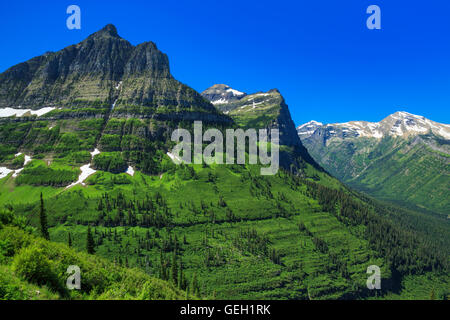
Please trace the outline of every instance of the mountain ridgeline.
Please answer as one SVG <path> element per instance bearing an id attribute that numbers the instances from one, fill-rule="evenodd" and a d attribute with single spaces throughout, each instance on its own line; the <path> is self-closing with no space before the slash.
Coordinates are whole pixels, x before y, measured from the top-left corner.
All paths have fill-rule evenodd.
<path id="1" fill-rule="evenodd" d="M 312 165 L 316 170 L 323 170 L 309 154 L 296 133 L 295 126 L 286 103 L 280 92 L 276 89 L 269 90 L 268 92 L 259 92 L 252 94 L 248 94 L 241 92 L 223 84 L 217 84 L 202 92 L 202 96 L 211 101 L 219 110 L 228 115 L 234 120 L 236 124 L 245 129 L 252 128 L 278 129 L 280 134 L 279 138 L 281 147 L 280 165 L 292 172 L 297 172 L 299 168 L 305 168 L 306 164 Z"/>
<path id="2" fill-rule="evenodd" d="M 42 107 L 79 107 L 96 106 L 106 104 L 110 106 L 116 101 L 116 107 L 123 105 L 133 105 L 156 108 L 161 107 L 177 110 L 199 110 L 213 113 L 215 109 L 203 99 L 195 91 L 175 80 L 170 73 L 168 57 L 159 50 L 153 42 L 148 42 L 133 46 L 127 41 L 121 38 L 112 24 L 106 27 L 90 36 L 79 44 L 70 46 L 54 53 L 50 52 L 13 67 L 4 72 L 0 77 L 0 107 L 23 108 L 36 109 Z"/>
<path id="3" fill-rule="evenodd" d="M 151 41 L 135 46 L 118 36 L 115 26 L 108 25 L 78 44 L 40 56 L 10 68 L 0 75 L 0 263 L 0 298 L 26 299 L 36 297 L 32 290 L 45 288 L 45 298 L 111 298 L 115 299 L 200 297 L 226 299 L 362 299 L 429 298 L 431 290 L 436 297 L 444 299 L 448 296 L 450 229 L 446 219 L 382 203 L 348 188 L 326 172 L 308 153 L 309 142 L 298 135 L 285 100 L 277 89 L 249 94 L 218 84 L 200 93 L 174 79 L 170 72 L 168 59 Z M 261 164 L 228 165 L 173 164 L 171 133 L 176 128 L 192 130 L 195 119 L 203 122 L 203 128 L 232 129 L 280 129 L 280 169 L 274 176 L 261 176 Z M 61 286 L 66 264 L 74 264 L 79 258 L 81 271 L 92 286 L 80 296 L 69 294 Z M 367 290 L 367 268 L 376 264 L 381 270 L 382 290 Z M 37 279 L 19 267 L 22 261 L 28 262 L 36 259 L 50 277 Z M 26 294 L 10 295 L 18 285 L 27 288 Z M 103 276 L 109 270 L 114 270 L 114 277 Z M 52 242 L 38 238 L 39 233 Z"/>

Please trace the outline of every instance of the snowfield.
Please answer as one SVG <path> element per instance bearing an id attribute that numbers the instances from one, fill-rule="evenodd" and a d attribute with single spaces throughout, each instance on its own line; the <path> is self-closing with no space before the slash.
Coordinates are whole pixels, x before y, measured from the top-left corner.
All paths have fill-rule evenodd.
<path id="1" fill-rule="evenodd" d="M 0 167 L 0 179 L 4 178 L 10 174 L 10 173 L 14 171 L 15 170 L 11 170 L 5 167 Z"/>
<path id="2" fill-rule="evenodd" d="M 129 166 L 126 171 L 126 173 L 130 175 L 130 176 L 134 176 L 135 171 L 134 170 L 131 166 Z"/>
<path id="3" fill-rule="evenodd" d="M 80 167 L 81 173 L 78 179 L 79 180 L 75 182 L 66 187 L 66 189 L 68 189 L 78 184 L 85 185 L 84 181 L 91 175 L 95 173 L 97 170 L 91 168 L 90 165 L 91 164 L 87 164 Z"/>
<path id="4" fill-rule="evenodd" d="M 54 107 L 47 107 L 36 110 L 26 109 L 17 109 L 11 108 L 7 107 L 9 108 L 4 108 L 0 109 L 0 117 L 9 117 L 13 116 L 20 117 L 29 112 L 33 115 L 41 116 L 55 109 Z"/>

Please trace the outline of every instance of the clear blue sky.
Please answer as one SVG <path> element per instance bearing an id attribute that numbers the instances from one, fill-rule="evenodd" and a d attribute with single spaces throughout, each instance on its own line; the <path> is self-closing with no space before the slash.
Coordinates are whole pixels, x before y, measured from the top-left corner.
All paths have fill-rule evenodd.
<path id="1" fill-rule="evenodd" d="M 379 121 L 390 113 L 400 110 L 422 115 L 438 122 L 450 123 L 450 0 L 417 1 L 385 0 L 267 1 L 228 0 L 224 1 L 170 0 L 114 1 L 90 0 L 26 1 L 1 1 L 0 8 L 0 68 L 1 72 L 13 65 L 49 51 L 56 51 L 66 46 L 79 42 L 108 23 L 113 23 L 121 36 L 135 45 L 145 41 L 154 41 L 162 51 L 168 54 L 173 75 L 199 92 L 216 83 L 225 83 L 238 90 L 249 93 L 278 88 L 286 99 L 296 125 L 312 119 L 328 123 L 355 120 Z M 67 30 L 66 25 L 66 7 L 71 4 L 80 5 L 82 15 L 81 30 Z M 366 25 L 366 8 L 373 3 L 381 7 L 382 30 L 367 30 Z"/>

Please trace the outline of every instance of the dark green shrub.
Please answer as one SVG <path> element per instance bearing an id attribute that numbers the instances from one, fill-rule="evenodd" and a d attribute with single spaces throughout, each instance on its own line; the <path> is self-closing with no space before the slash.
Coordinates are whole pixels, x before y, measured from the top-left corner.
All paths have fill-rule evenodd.
<path id="1" fill-rule="evenodd" d="M 85 164 L 90 162 L 91 158 L 91 154 L 87 151 L 81 151 L 77 152 L 73 152 L 69 155 L 68 160 L 76 164 Z"/>
<path id="2" fill-rule="evenodd" d="M 62 291 L 63 287 L 53 269 L 53 263 L 48 259 L 43 250 L 35 245 L 22 249 L 14 258 L 12 265 L 12 269 L 15 273 L 17 275 L 25 280 L 38 285 L 47 285 L 53 289 L 58 291 Z"/>
<path id="3" fill-rule="evenodd" d="M 100 140 L 101 149 L 107 151 L 119 151 L 121 150 L 120 146 L 121 142 L 121 136 L 119 135 L 103 134 Z"/>
<path id="4" fill-rule="evenodd" d="M 16 179 L 16 184 L 19 185 L 25 184 L 29 185 L 42 186 L 51 186 L 58 187 L 65 186 L 69 184 L 77 179 L 80 172 L 78 169 L 65 169 L 61 168 L 57 169 L 54 169 L 45 165 L 40 165 L 30 168 L 25 168 L 21 173 Z"/>
<path id="5" fill-rule="evenodd" d="M 120 173 L 125 172 L 128 166 L 126 162 L 123 158 L 120 152 L 102 152 L 94 157 L 93 161 L 93 165 L 95 169 L 109 172 L 114 173 Z"/>
<path id="6" fill-rule="evenodd" d="M 24 164 L 25 160 L 25 155 L 23 154 L 18 155 L 20 156 L 15 157 L 11 164 L 11 166 L 13 169 L 22 168 Z"/>

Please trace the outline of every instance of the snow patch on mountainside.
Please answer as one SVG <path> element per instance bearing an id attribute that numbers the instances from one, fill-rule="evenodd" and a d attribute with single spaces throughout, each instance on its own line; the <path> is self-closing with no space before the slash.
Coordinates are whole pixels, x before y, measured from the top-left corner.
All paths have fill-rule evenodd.
<path id="1" fill-rule="evenodd" d="M 14 178 L 16 178 L 18 175 L 24 168 L 20 168 L 20 169 L 15 170 L 12 176 Z"/>
<path id="2" fill-rule="evenodd" d="M 93 151 L 90 153 L 93 158 L 94 156 L 101 153 L 98 148 L 95 148 L 94 151 Z"/>
<path id="3" fill-rule="evenodd" d="M 300 129 L 305 127 L 314 126 L 322 126 L 323 124 L 323 123 L 315 121 L 316 120 L 312 120 L 308 122 L 297 127 L 297 129 Z"/>
<path id="4" fill-rule="evenodd" d="M 8 107 L 6 108 L 0 108 L 0 117 L 9 117 L 13 116 L 20 117 L 29 112 L 32 115 L 42 116 L 43 115 L 55 109 L 56 108 L 50 107 L 45 107 L 37 110 L 27 109 L 17 109 Z"/>
<path id="5" fill-rule="evenodd" d="M 297 132 L 300 137 L 309 136 L 313 134 L 317 128 L 322 127 L 323 125 L 323 123 L 312 120 L 313 121 L 310 121 L 297 127 Z"/>
<path id="6" fill-rule="evenodd" d="M 232 94 L 236 96 L 241 96 L 246 94 L 244 93 L 239 91 L 231 88 L 230 88 L 225 91 L 229 92 L 233 93 Z"/>
<path id="7" fill-rule="evenodd" d="M 4 178 L 5 177 L 12 172 L 13 172 L 12 178 L 16 178 L 18 175 L 24 168 L 28 163 L 32 161 L 32 159 L 30 156 L 26 155 L 24 157 L 24 163 L 22 168 L 16 169 L 15 170 L 9 169 L 5 167 L 0 167 L 0 179 Z M 16 154 L 15 153 L 15 157 L 19 156 L 23 153 L 20 152 Z"/>
<path id="8" fill-rule="evenodd" d="M 224 104 L 228 104 L 232 102 L 238 101 L 246 96 L 246 93 L 236 90 L 224 84 L 216 84 L 202 92 L 202 96 L 209 100 L 212 104 L 217 105 Z"/>
<path id="9" fill-rule="evenodd" d="M 215 105 L 216 104 L 226 104 L 230 102 L 230 101 L 223 98 L 221 98 L 221 99 L 213 101 L 210 102 Z"/>
<path id="10" fill-rule="evenodd" d="M 445 138 L 445 139 L 450 140 L 450 134 L 449 130 L 446 131 L 442 128 L 440 128 L 439 131 L 439 135 L 440 135 Z"/>
<path id="11" fill-rule="evenodd" d="M 89 164 L 87 164 L 80 167 L 81 173 L 79 176 L 77 181 L 73 183 L 66 187 L 66 189 L 68 189 L 78 184 L 85 185 L 84 181 L 90 176 L 96 172 L 96 170 L 90 167 L 91 165 Z"/>
<path id="12" fill-rule="evenodd" d="M 24 166 L 26 166 L 30 161 L 31 163 L 32 159 L 30 156 L 26 155 L 24 155 Z M 23 154 L 20 152 L 16 154 L 15 153 L 15 157 L 17 157 Z"/>
<path id="13" fill-rule="evenodd" d="M 135 172 L 133 168 L 130 166 L 129 166 L 126 171 L 125 173 L 129 174 L 130 176 L 134 176 Z"/>
<path id="14" fill-rule="evenodd" d="M 246 104 L 240 107 L 240 109 L 242 109 L 248 107 L 252 107 L 252 109 L 255 109 L 256 107 L 257 106 L 265 103 L 265 101 L 263 101 L 256 103 L 255 104 L 254 100 L 252 104 Z"/>
<path id="15" fill-rule="evenodd" d="M 0 167 L 0 179 L 2 179 L 9 175 L 10 173 L 14 171 L 14 170 L 9 169 L 5 167 Z"/>
<path id="16" fill-rule="evenodd" d="M 80 167 L 81 173 L 79 176 L 77 181 L 67 186 L 66 189 L 68 189 L 78 184 L 85 185 L 84 181 L 90 176 L 98 171 L 92 168 L 90 163 Z M 95 155 L 97 155 L 101 153 L 98 148 L 95 148 L 94 151 L 90 152 L 92 159 L 93 159 Z"/>
<path id="17" fill-rule="evenodd" d="M 26 155 L 24 155 L 24 162 L 23 167 L 19 169 L 13 170 L 14 172 L 12 176 L 14 178 L 16 178 L 21 171 L 23 170 L 26 165 L 32 161 L 32 158 L 30 156 Z M 15 157 L 22 155 L 22 153 L 20 152 L 16 154 L 15 153 Z"/>

